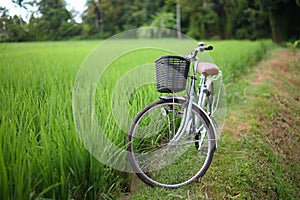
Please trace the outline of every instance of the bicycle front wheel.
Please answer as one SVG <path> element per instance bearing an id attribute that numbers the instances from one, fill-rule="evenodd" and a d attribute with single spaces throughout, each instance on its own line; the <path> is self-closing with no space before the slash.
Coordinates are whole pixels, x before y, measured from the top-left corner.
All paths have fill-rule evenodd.
<path id="1" fill-rule="evenodd" d="M 192 107 L 190 118 L 183 122 L 186 110 L 184 100 L 173 98 L 175 99 L 161 100 L 148 106 L 141 111 L 134 120 L 130 128 L 128 136 L 129 143 L 128 147 L 129 153 L 129 160 L 134 171 L 147 185 L 156 186 L 167 188 L 176 188 L 194 182 L 203 176 L 209 167 L 211 163 L 215 149 L 216 144 L 214 130 L 206 114 L 194 104 Z"/>

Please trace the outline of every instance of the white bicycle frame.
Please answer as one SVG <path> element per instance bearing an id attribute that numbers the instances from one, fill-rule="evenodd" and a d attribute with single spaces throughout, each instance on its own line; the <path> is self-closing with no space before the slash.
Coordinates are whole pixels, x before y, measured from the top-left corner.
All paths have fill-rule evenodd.
<path id="1" fill-rule="evenodd" d="M 196 48 L 194 52 L 190 53 L 186 58 L 192 61 L 192 64 L 194 64 L 193 74 L 191 77 L 191 81 L 190 86 L 187 97 L 185 99 L 188 105 L 184 110 L 181 122 L 179 127 L 176 133 L 172 139 L 169 143 L 169 145 L 172 145 L 178 141 L 184 134 L 189 135 L 190 129 L 192 123 L 191 114 L 193 104 L 206 113 L 207 117 L 210 121 L 213 128 L 215 131 L 215 126 L 211 119 L 211 117 L 216 110 L 218 106 L 220 94 L 221 91 L 219 89 L 217 96 L 217 102 L 213 99 L 212 105 L 216 104 L 211 110 L 204 110 L 204 103 L 206 102 L 206 98 L 208 98 L 207 92 L 208 92 L 207 80 L 212 82 L 222 77 L 222 73 L 220 70 L 218 75 L 213 76 L 209 79 L 207 74 L 201 74 L 200 78 L 200 82 L 198 85 L 198 93 L 195 87 L 197 76 L 196 78 L 197 72 L 197 67 L 199 63 L 199 60 L 196 54 L 205 50 L 200 48 L 204 46 L 199 46 L 201 47 Z M 199 140 L 199 151 L 202 145 L 206 132 L 202 133 L 201 129 L 203 129 L 203 125 L 198 125 L 200 124 L 199 119 L 195 116 L 194 122 L 197 128 L 196 133 L 201 131 L 201 137 Z M 211 105 L 207 105 L 208 109 L 210 109 Z M 163 99 L 168 97 L 162 97 Z M 181 98 L 180 96 L 175 98 Z M 197 98 L 195 101 L 195 96 Z M 171 98 L 175 99 L 174 97 Z"/>

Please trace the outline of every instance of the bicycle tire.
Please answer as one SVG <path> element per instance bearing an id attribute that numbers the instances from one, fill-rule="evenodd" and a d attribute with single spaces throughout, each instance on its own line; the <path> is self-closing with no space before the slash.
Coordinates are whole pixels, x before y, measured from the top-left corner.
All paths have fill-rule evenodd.
<path id="1" fill-rule="evenodd" d="M 169 139 L 174 137 L 175 129 L 179 126 L 183 112 L 182 110 L 186 104 L 184 100 L 176 98 L 171 98 L 158 101 L 147 106 L 139 113 L 133 121 L 128 134 L 128 142 L 129 160 L 133 170 L 142 181 L 151 186 L 157 186 L 172 189 L 195 182 L 205 174 L 211 164 L 216 147 L 215 134 L 210 120 L 206 113 L 195 104 L 192 105 L 192 116 L 199 118 L 197 126 L 193 120 L 189 121 L 191 125 L 185 129 L 184 136 L 175 142 Z M 201 127 L 198 132 L 202 131 L 205 137 L 201 144 L 201 148 L 199 148 L 199 139 L 197 148 L 195 140 L 197 133 L 197 128 Z M 172 118 L 172 124 L 168 119 Z M 173 127 L 173 131 L 169 130 Z M 165 110 L 169 112 L 164 113 Z M 167 110 L 169 108 L 173 109 Z"/>

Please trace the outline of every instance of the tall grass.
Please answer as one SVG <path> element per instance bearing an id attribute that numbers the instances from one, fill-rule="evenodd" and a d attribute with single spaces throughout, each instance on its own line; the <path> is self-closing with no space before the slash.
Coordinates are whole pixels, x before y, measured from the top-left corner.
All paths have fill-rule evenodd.
<path id="1" fill-rule="evenodd" d="M 70 43 L 49 43 L 7 44 L 1 45 L 1 140 L 3 165 L 1 165 L 1 177 L 6 177 L 1 184 L 1 195 L 8 199 L 18 199 L 42 197 L 60 199 L 90 197 L 94 198 L 108 194 L 111 186 L 116 178 L 112 173 L 107 173 L 105 168 L 85 150 L 76 136 L 72 118 L 71 97 L 72 87 L 77 70 L 85 56 L 96 44 L 95 42 L 81 43 Z M 108 183 L 108 187 L 102 187 Z"/>
<path id="2" fill-rule="evenodd" d="M 1 147 L 0 156 L 0 193 L 1 199 L 31 199 L 42 198 L 65 199 L 108 199 L 116 197 L 116 191 L 121 191 L 128 186 L 128 175 L 114 170 L 102 164 L 89 154 L 76 134 L 72 113 L 72 91 L 77 71 L 86 56 L 100 41 L 80 42 L 57 42 L 0 44 L 0 143 Z M 221 66 L 224 74 L 226 83 L 229 84 L 243 73 L 248 72 L 250 64 L 261 57 L 272 44 L 270 41 L 259 41 L 255 42 L 243 41 L 224 41 L 219 42 L 212 42 L 216 49 L 212 54 L 217 64 Z M 108 70 L 107 77 L 103 79 L 107 83 L 100 85 L 99 90 L 107 89 L 107 94 L 111 92 L 118 79 L 132 65 L 130 56 L 114 65 L 120 66 L 123 61 L 128 65 L 117 69 L 113 67 Z M 108 119 L 112 122 L 106 125 L 108 136 L 117 144 L 124 144 L 125 137 L 123 132 L 118 130 L 116 123 L 112 117 Z M 138 104 L 137 111 L 159 95 L 155 92 L 149 93 L 147 88 L 144 93 L 135 95 L 131 103 L 133 107 Z M 110 113 L 109 107 L 110 99 L 109 95 L 97 96 L 96 105 L 102 105 L 101 112 Z M 149 53 L 139 55 L 139 59 L 149 59 L 149 63 L 154 60 L 148 56 L 157 57 L 157 52 Z M 151 85 L 149 91 L 153 91 Z"/>

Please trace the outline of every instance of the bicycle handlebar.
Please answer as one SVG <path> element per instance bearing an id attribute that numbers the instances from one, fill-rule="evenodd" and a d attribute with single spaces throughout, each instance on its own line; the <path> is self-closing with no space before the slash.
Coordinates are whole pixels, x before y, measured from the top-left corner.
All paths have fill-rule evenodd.
<path id="1" fill-rule="evenodd" d="M 196 57 L 199 51 L 200 52 L 201 52 L 209 50 L 213 50 L 213 46 L 209 45 L 208 46 L 203 43 L 204 42 L 200 42 L 199 41 L 198 46 L 195 50 L 194 48 L 194 52 L 192 52 L 186 56 L 186 58 L 194 60 Z"/>

